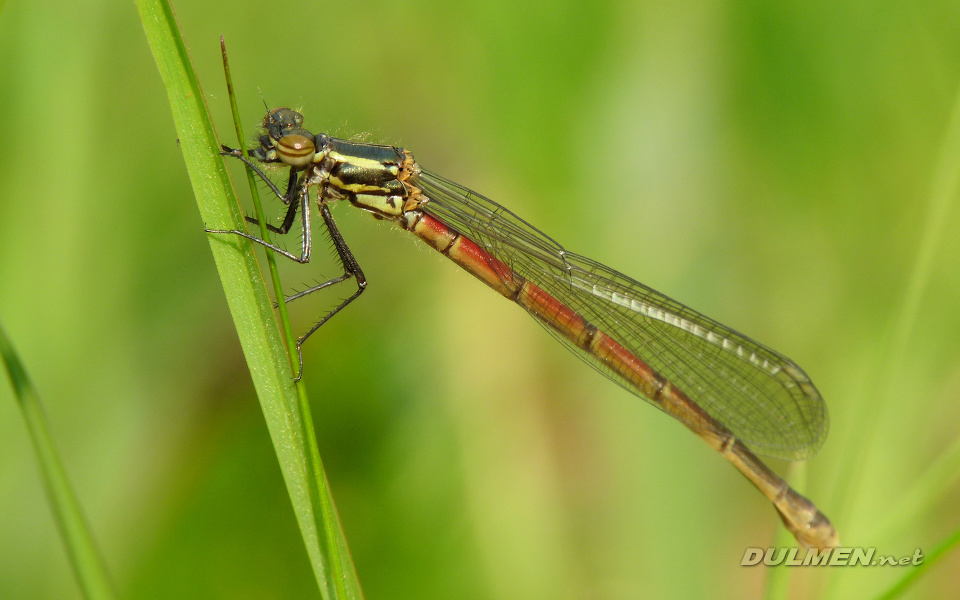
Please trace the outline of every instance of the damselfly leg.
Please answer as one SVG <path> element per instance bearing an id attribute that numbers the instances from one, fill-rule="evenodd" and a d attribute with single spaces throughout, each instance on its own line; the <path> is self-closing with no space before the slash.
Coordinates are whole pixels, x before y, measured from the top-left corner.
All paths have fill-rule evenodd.
<path id="1" fill-rule="evenodd" d="M 258 166 L 244 156 L 241 151 L 224 146 L 222 155 L 242 159 L 280 200 L 289 205 L 283 221 L 279 227 L 266 223 L 267 230 L 282 235 L 288 233 L 299 209 L 301 214 L 302 236 L 302 248 L 300 257 L 270 242 L 240 230 L 222 230 L 204 229 L 208 233 L 237 235 L 270 249 L 300 264 L 309 263 L 312 248 L 310 198 L 310 187 L 307 175 L 300 175 L 296 168 L 290 166 L 286 193 L 282 193 Z M 344 274 L 286 297 L 285 301 L 290 302 L 353 278 L 357 281 L 358 289 L 325 315 L 297 340 L 298 368 L 295 380 L 299 381 L 303 371 L 302 346 L 307 339 L 336 314 L 359 297 L 366 287 L 367 283 L 361 268 L 342 236 L 323 195 L 323 185 L 320 184 L 318 196 L 318 205 L 322 219 L 336 251 Z M 246 222 L 259 225 L 259 220 L 246 215 Z"/>
<path id="2" fill-rule="evenodd" d="M 300 209 L 302 228 L 302 238 L 301 253 L 299 257 L 280 247 L 267 241 L 241 230 L 217 230 L 206 228 L 207 233 L 238 235 L 272 250 L 290 259 L 302 264 L 309 263 L 312 245 L 310 221 L 309 192 L 307 186 L 301 183 L 299 175 L 295 168 L 290 168 L 286 193 L 282 193 L 260 168 L 245 157 L 240 150 L 234 150 L 223 145 L 224 151 L 221 155 L 238 158 L 251 168 L 260 179 L 265 182 L 274 194 L 289 206 L 282 223 L 278 228 L 268 223 L 266 226 L 269 231 L 280 234 L 287 234 L 295 218 L 298 208 Z M 245 216 L 247 222 L 258 225 L 259 221 L 253 217 Z"/>

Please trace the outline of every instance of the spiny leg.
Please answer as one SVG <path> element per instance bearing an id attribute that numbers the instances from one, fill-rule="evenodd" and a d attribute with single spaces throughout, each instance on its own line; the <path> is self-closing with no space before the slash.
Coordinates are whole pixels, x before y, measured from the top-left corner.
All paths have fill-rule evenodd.
<path id="1" fill-rule="evenodd" d="M 260 178 L 283 203 L 290 206 L 280 227 L 267 224 L 268 230 L 279 234 L 286 234 L 292 225 L 298 205 L 292 201 L 299 196 L 300 182 L 299 172 L 293 168 L 289 170 L 287 187 L 285 193 L 281 193 L 272 180 L 268 178 L 258 165 L 246 158 L 240 150 L 223 145 L 221 154 L 239 159 L 252 169 L 256 175 Z M 246 221 L 259 226 L 259 221 L 253 217 L 245 216 Z"/>
<path id="2" fill-rule="evenodd" d="M 280 192 L 279 188 L 271 181 L 261 169 L 258 164 L 248 159 L 240 149 L 235 149 L 225 145 L 221 145 L 221 155 L 236 158 L 242 161 L 258 175 L 284 204 L 289 204 L 296 196 L 291 194 L 291 187 L 289 181 L 286 194 Z M 291 180 L 294 172 L 291 168 Z"/>
<path id="3" fill-rule="evenodd" d="M 223 146 L 223 154 L 240 159 L 251 168 L 285 204 L 291 205 L 280 227 L 266 225 L 270 231 L 281 234 L 287 233 L 292 225 L 298 205 L 301 211 L 303 230 L 303 253 L 298 257 L 266 241 L 239 230 L 205 230 L 209 233 L 228 233 L 238 235 L 269 248 L 299 263 L 309 263 L 312 242 L 310 232 L 309 190 L 298 177 L 297 172 L 291 168 L 286 193 L 282 193 L 258 166 L 245 157 L 240 151 Z M 331 311 L 299 338 L 296 345 L 298 357 L 298 370 L 295 380 L 299 381 L 302 376 L 303 367 L 302 344 L 323 325 L 360 295 L 366 287 L 366 280 L 362 270 L 338 229 L 327 204 L 321 202 L 319 207 L 322 217 L 333 242 L 344 271 L 342 275 L 293 295 L 286 300 L 294 300 L 344 281 L 352 277 L 356 278 L 358 290 Z M 247 221 L 256 224 L 260 223 L 255 219 L 246 216 Z M 323 198 L 324 191 L 322 185 L 318 197 Z M 299 195 L 299 203 L 292 202 Z"/>
<path id="4" fill-rule="evenodd" d="M 296 346 L 297 348 L 299 368 L 295 380 L 299 381 L 303 371 L 302 345 L 308 338 L 336 314 L 360 296 L 366 288 L 367 283 L 363 272 L 339 231 L 327 204 L 321 202 L 319 208 L 322 217 L 336 249 L 339 259 L 344 270 L 343 275 L 293 295 L 290 299 L 296 299 L 343 281 L 353 276 L 356 280 L 359 289 L 327 314 L 298 339 Z"/>
<path id="5" fill-rule="evenodd" d="M 294 219 L 299 205 L 291 201 L 299 195 L 300 186 L 303 185 L 300 181 L 297 171 L 291 168 L 289 174 L 287 188 L 287 192 L 279 199 L 289 206 L 282 223 L 278 228 L 269 223 L 265 225 L 269 231 L 283 235 L 287 233 L 292 225 Z M 259 226 L 259 222 L 255 217 L 245 216 L 245 220 L 250 223 Z M 264 180 L 269 183 L 273 183 L 268 180 Z"/>
<path id="6" fill-rule="evenodd" d="M 272 250 L 303 265 L 309 262 L 312 246 L 310 220 L 309 189 L 299 179 L 296 171 L 291 168 L 286 194 L 281 194 L 274 184 L 265 176 L 263 172 L 241 154 L 228 153 L 223 154 L 239 158 L 254 169 L 257 174 L 266 182 L 282 201 L 290 205 L 280 228 L 267 224 L 268 230 L 281 234 L 288 233 L 299 207 L 301 212 L 302 232 L 302 251 L 299 257 L 267 241 L 240 230 L 220 230 L 204 229 L 209 233 L 238 235 Z M 260 224 L 257 220 L 251 217 L 244 217 L 249 223 Z M 299 203 L 292 202 L 292 198 L 299 196 Z"/>

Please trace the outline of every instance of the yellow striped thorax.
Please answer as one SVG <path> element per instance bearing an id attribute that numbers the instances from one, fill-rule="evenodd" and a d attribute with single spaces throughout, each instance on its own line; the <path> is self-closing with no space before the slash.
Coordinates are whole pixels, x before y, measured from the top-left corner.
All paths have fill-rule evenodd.
<path id="1" fill-rule="evenodd" d="M 348 198 L 352 204 L 379 217 L 394 220 L 402 216 L 405 211 L 416 208 L 420 190 L 407 183 L 408 178 L 419 173 L 419 168 L 409 153 L 403 149 L 390 146 L 356 143 L 335 138 L 327 138 L 320 166 L 320 174 L 325 177 L 328 184 L 326 192 L 332 198 Z"/>

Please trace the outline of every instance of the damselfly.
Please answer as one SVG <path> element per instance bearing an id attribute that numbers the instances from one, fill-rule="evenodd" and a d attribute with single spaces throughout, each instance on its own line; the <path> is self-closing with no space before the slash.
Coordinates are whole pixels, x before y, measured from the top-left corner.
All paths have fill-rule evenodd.
<path id="1" fill-rule="evenodd" d="M 421 168 L 409 152 L 402 148 L 348 141 L 304 130 L 302 115 L 288 108 L 277 108 L 266 115 L 258 146 L 250 151 L 252 162 L 239 150 L 224 147 L 224 154 L 244 160 L 288 207 L 281 225 L 267 228 L 280 235 L 289 232 L 299 211 L 302 228 L 302 249 L 299 256 L 240 230 L 207 230 L 240 235 L 300 263 L 309 262 L 311 251 L 310 194 L 316 188 L 319 211 L 344 269 L 343 275 L 291 296 L 290 300 L 353 278 L 358 289 L 299 338 L 297 345 L 299 368 L 302 373 L 302 345 L 309 336 L 363 292 L 367 280 L 337 228 L 329 205 L 343 199 L 379 218 L 394 221 L 526 311 L 575 354 L 610 379 L 677 419 L 730 461 L 773 503 L 786 526 L 804 546 L 829 547 L 838 545 L 838 535 L 828 519 L 755 456 L 748 446 L 763 454 L 790 460 L 809 459 L 821 446 L 828 430 L 828 414 L 821 396 L 802 369 L 786 357 L 608 267 L 569 251 L 504 207 L 460 185 Z M 256 163 L 289 166 L 287 189 L 281 192 Z"/>

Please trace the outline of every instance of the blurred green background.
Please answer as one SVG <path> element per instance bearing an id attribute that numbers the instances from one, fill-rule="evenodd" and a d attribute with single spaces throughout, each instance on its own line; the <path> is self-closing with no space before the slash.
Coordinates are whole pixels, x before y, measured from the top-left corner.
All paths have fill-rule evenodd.
<path id="1" fill-rule="evenodd" d="M 784 352 L 808 370 L 831 408 L 831 436 L 808 470 L 804 491 L 833 519 L 844 543 L 898 556 L 929 549 L 960 525 L 955 468 L 920 496 L 910 495 L 933 462 L 954 456 L 960 412 L 960 218 L 950 178 L 960 167 L 960 154 L 946 154 L 960 78 L 960 9 L 956 2 L 713 1 L 585 2 L 424 1 L 335 3 L 182 2 L 175 8 L 223 142 L 234 144 L 217 42 L 225 34 L 249 135 L 267 104 L 301 107 L 310 130 L 405 146 L 427 167 L 496 199 L 577 252 L 596 258 Z M 13 1 L 0 11 L 0 276 L 0 316 L 39 386 L 59 449 L 124 598 L 319 598 L 217 277 L 180 154 L 166 96 L 132 3 Z M 738 566 L 746 546 L 770 546 L 779 521 L 766 501 L 720 457 L 680 426 L 585 367 L 519 310 L 407 235 L 344 204 L 335 213 L 371 284 L 365 295 L 306 344 L 306 370 L 322 457 L 367 598 L 737 598 L 760 595 L 768 569 Z M 79 598 L 43 492 L 33 452 L 8 384 L 0 385 L 0 598 Z M 872 597 L 905 574 L 904 568 L 820 569 L 793 572 L 794 597 Z M 956 589 L 960 558 L 951 554 L 907 595 L 936 598 Z M 290 291 L 337 273 L 327 242 L 319 240 L 316 264 L 283 272 Z M 293 311 L 299 328 L 348 292 L 339 290 Z M 938 185 L 949 208 L 929 218 Z"/>

